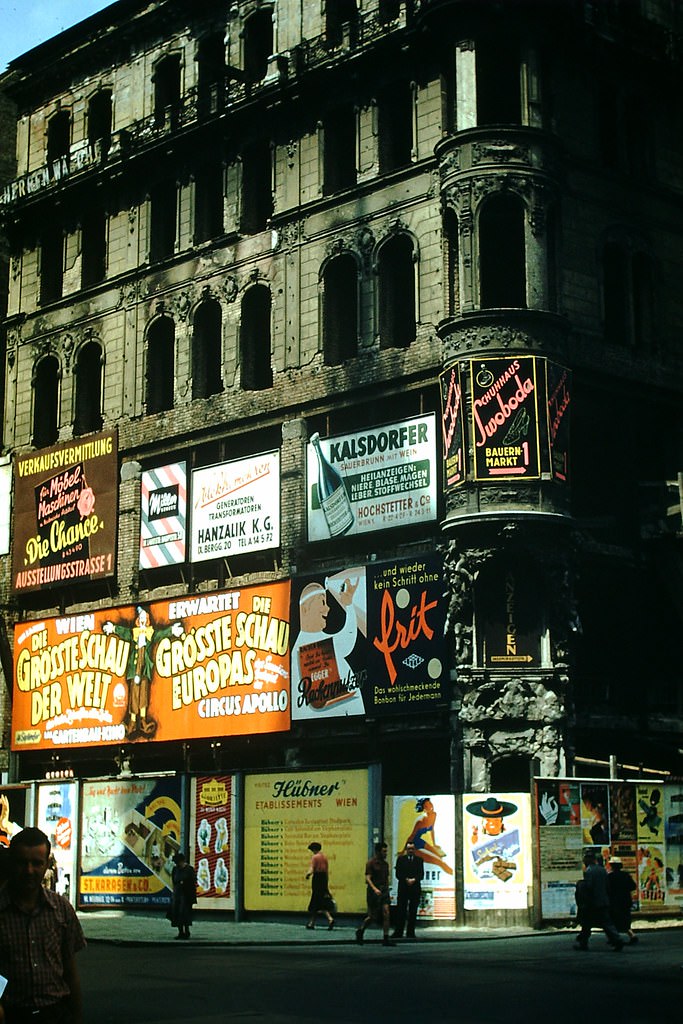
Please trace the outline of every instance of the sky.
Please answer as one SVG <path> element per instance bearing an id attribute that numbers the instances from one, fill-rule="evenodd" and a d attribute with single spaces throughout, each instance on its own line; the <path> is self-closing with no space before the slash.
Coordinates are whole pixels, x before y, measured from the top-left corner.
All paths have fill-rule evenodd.
<path id="1" fill-rule="evenodd" d="M 12 0 L 0 0 L 0 71 L 5 71 L 8 62 L 30 49 L 109 5 L 113 0 Z"/>

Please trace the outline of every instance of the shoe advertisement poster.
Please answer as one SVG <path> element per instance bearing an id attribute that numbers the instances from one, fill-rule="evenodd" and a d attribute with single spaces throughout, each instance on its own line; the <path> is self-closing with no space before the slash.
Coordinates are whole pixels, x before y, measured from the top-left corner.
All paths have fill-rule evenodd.
<path id="1" fill-rule="evenodd" d="M 234 781 L 232 775 L 192 776 L 190 792 L 190 840 L 189 860 L 195 867 L 197 878 L 197 909 L 233 910 L 235 906 L 234 879 Z"/>
<path id="2" fill-rule="evenodd" d="M 452 794 L 426 796 L 385 796 L 385 838 L 389 846 L 390 873 L 392 904 L 397 902 L 398 885 L 395 870 L 396 858 L 404 853 L 408 841 L 414 844 L 416 857 L 422 861 L 423 877 L 420 886 L 420 898 L 417 911 L 417 920 L 453 920 L 456 915 L 455 890 L 455 855 L 454 834 L 455 798 Z"/>
<path id="3" fill-rule="evenodd" d="M 507 793 L 502 796 L 495 794 L 463 794 L 463 867 L 466 910 L 526 909 L 531 903 L 530 889 L 532 882 L 530 797 L 528 793 Z"/>
<path id="4" fill-rule="evenodd" d="M 171 874 L 174 865 L 173 856 L 182 848 L 182 781 L 175 777 L 139 778 L 89 781 L 82 783 L 80 872 L 78 890 L 78 902 L 81 907 L 106 906 L 110 905 L 147 907 L 167 905 L 172 891 Z"/>

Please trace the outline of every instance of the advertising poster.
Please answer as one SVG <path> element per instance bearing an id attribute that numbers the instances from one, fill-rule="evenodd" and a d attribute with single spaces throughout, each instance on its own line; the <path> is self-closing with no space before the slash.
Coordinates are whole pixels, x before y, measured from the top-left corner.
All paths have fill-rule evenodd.
<path id="1" fill-rule="evenodd" d="M 10 535 L 12 500 L 12 467 L 9 455 L 0 456 L 0 555 L 7 555 L 10 550 Z"/>
<path id="2" fill-rule="evenodd" d="M 479 480 L 522 479 L 538 478 L 540 471 L 538 407 L 535 357 L 520 356 L 471 361 L 472 417 L 472 439 L 474 446 L 475 479 Z"/>
<path id="3" fill-rule="evenodd" d="M 245 780 L 245 833 L 244 844 L 245 864 L 250 868 L 245 873 L 245 908 L 249 910 L 292 911 L 305 912 L 311 896 L 311 882 L 305 878 L 312 857 L 307 845 L 318 841 L 329 862 L 329 887 L 340 913 L 359 913 L 365 910 L 364 867 L 368 858 L 368 770 L 330 769 L 325 771 L 289 772 L 247 776 Z"/>
<path id="4" fill-rule="evenodd" d="M 141 569 L 151 569 L 185 562 L 186 552 L 187 478 L 185 461 L 159 467 L 143 472 L 141 483 L 141 525 L 139 565 Z"/>
<path id="5" fill-rule="evenodd" d="M 459 364 L 456 363 L 440 375 L 441 395 L 444 472 L 445 489 L 450 489 L 464 482 L 466 473 L 465 465 L 464 415 Z"/>
<path id="6" fill-rule="evenodd" d="M 233 590 L 103 610 L 75 616 L 48 618 L 16 626 L 14 637 L 14 689 L 12 716 L 12 749 L 32 749 L 103 745 L 123 742 L 147 742 L 282 731 L 289 729 L 289 581 L 284 581 Z"/>
<path id="7" fill-rule="evenodd" d="M 0 846 L 7 848 L 14 835 L 28 825 L 33 824 L 30 817 L 29 796 L 28 786 L 8 786 L 0 788 Z"/>
<path id="8" fill-rule="evenodd" d="M 581 804 L 581 822 L 584 846 L 595 846 L 608 847 L 611 839 L 609 819 L 609 787 L 607 783 L 593 782 L 580 784 Z"/>
<path id="9" fill-rule="evenodd" d="M 437 483 L 435 415 L 425 416 L 360 432 L 323 439 L 315 438 L 307 447 L 307 490 L 308 536 L 310 541 L 323 541 L 339 535 L 362 534 L 437 520 Z"/>
<path id="10" fill-rule="evenodd" d="M 455 797 L 451 795 L 437 795 L 430 797 L 402 796 L 386 796 L 385 801 L 385 838 L 389 847 L 389 854 L 392 903 L 397 903 L 397 882 L 394 867 L 396 858 L 405 851 L 406 842 L 411 841 L 415 844 L 415 853 L 423 862 L 423 876 L 417 920 L 453 920 L 456 915 L 454 871 L 455 867 Z"/>
<path id="11" fill-rule="evenodd" d="M 478 636 L 481 658 L 484 664 L 494 666 L 539 664 L 541 659 L 541 638 L 544 628 L 544 624 L 539 606 L 537 581 L 528 566 L 496 564 L 488 569 L 488 586 L 479 588 L 477 603 L 480 625 Z"/>
<path id="12" fill-rule="evenodd" d="M 683 783 L 670 784 L 665 787 L 665 830 L 667 903 L 683 905 Z"/>
<path id="13" fill-rule="evenodd" d="M 12 589 L 15 594 L 114 576 L 116 569 L 118 452 L 116 431 L 112 431 L 44 450 L 16 456 L 14 470 L 15 515 L 14 522 Z"/>
<path id="14" fill-rule="evenodd" d="M 634 848 L 637 837 L 636 820 L 636 805 L 635 801 L 636 795 L 635 785 L 630 782 L 611 782 L 609 788 L 611 839 L 612 843 L 631 844 Z"/>
<path id="15" fill-rule="evenodd" d="M 580 796 L 578 783 L 553 779 L 546 779 L 537 781 L 536 789 L 539 853 L 539 861 L 541 872 L 541 903 L 543 917 L 549 919 L 572 917 L 576 914 L 575 891 L 576 883 L 582 876 L 583 836 L 580 815 Z"/>
<path id="16" fill-rule="evenodd" d="M 233 840 L 235 823 L 233 777 L 229 775 L 196 776 L 191 779 L 190 800 L 190 860 L 197 872 L 197 909 L 213 909 L 232 910 L 235 906 L 234 881 L 234 844 Z"/>
<path id="17" fill-rule="evenodd" d="M 37 798 L 36 824 L 49 838 L 56 864 L 56 891 L 73 901 L 75 896 L 77 837 L 77 787 L 74 781 L 65 782 L 53 780 L 37 786 Z"/>
<path id="18" fill-rule="evenodd" d="M 465 910 L 526 909 L 529 903 L 529 890 L 532 883 L 530 798 L 528 793 L 512 793 L 500 797 L 494 794 L 463 794 L 463 865 Z"/>
<path id="19" fill-rule="evenodd" d="M 89 781 L 82 784 L 81 862 L 79 881 L 79 905 L 83 907 L 108 905 L 141 906 L 159 906 L 168 902 L 172 891 L 171 873 L 174 865 L 173 858 L 181 847 L 182 837 L 181 829 L 182 815 L 181 780 L 175 776 L 153 779 L 145 778 Z"/>
<path id="20" fill-rule="evenodd" d="M 664 905 L 666 890 L 665 852 L 664 807 L 663 788 L 661 784 L 649 785 L 636 784 L 637 843 L 638 841 L 638 894 L 641 910 L 650 910 L 659 909 Z"/>
<path id="21" fill-rule="evenodd" d="M 191 561 L 196 562 L 278 547 L 280 542 L 280 455 L 278 450 L 249 458 L 198 469 L 192 476 Z"/>
<path id="22" fill-rule="evenodd" d="M 571 373 L 568 369 L 546 360 L 546 384 L 548 436 L 552 478 L 565 483 L 569 481 L 569 445 L 570 425 Z"/>

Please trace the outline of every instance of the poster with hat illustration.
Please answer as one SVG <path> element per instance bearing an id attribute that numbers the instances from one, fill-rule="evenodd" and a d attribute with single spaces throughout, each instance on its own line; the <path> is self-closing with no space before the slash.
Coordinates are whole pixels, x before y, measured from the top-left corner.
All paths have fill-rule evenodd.
<path id="1" fill-rule="evenodd" d="M 528 905 L 528 890 L 532 883 L 531 854 L 531 819 L 529 794 L 513 793 L 502 797 L 497 794 L 463 794 L 463 843 L 464 905 L 466 910 L 523 909 Z"/>

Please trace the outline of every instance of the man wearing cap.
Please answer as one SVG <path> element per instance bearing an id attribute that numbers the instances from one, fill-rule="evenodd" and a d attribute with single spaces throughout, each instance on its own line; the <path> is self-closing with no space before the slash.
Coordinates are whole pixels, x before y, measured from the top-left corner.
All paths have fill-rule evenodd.
<path id="1" fill-rule="evenodd" d="M 51 849 L 48 837 L 38 828 L 26 828 L 13 837 L 9 850 L 9 875 L 7 883 L 0 891 L 0 973 L 8 979 L 0 1010 L 0 1021 L 14 1024 L 82 1024 L 81 992 L 75 954 L 85 946 L 85 939 L 75 911 L 66 898 L 43 887 L 42 883 L 48 864 Z"/>
<path id="2" fill-rule="evenodd" d="M 607 872 L 602 864 L 598 864 L 595 852 L 589 849 L 584 855 L 584 870 L 582 891 L 586 909 L 582 912 L 581 929 L 574 948 L 587 951 L 592 927 L 598 927 L 603 930 L 613 950 L 622 951 L 623 943 L 610 917 L 607 878 Z"/>
<path id="3" fill-rule="evenodd" d="M 396 927 L 392 937 L 402 938 L 404 926 L 407 922 L 406 936 L 411 939 L 415 939 L 415 927 L 421 892 L 421 882 L 423 878 L 424 870 L 423 861 L 416 856 L 414 843 L 408 839 L 403 853 L 398 856 L 395 867 L 395 872 L 398 884 Z"/>

